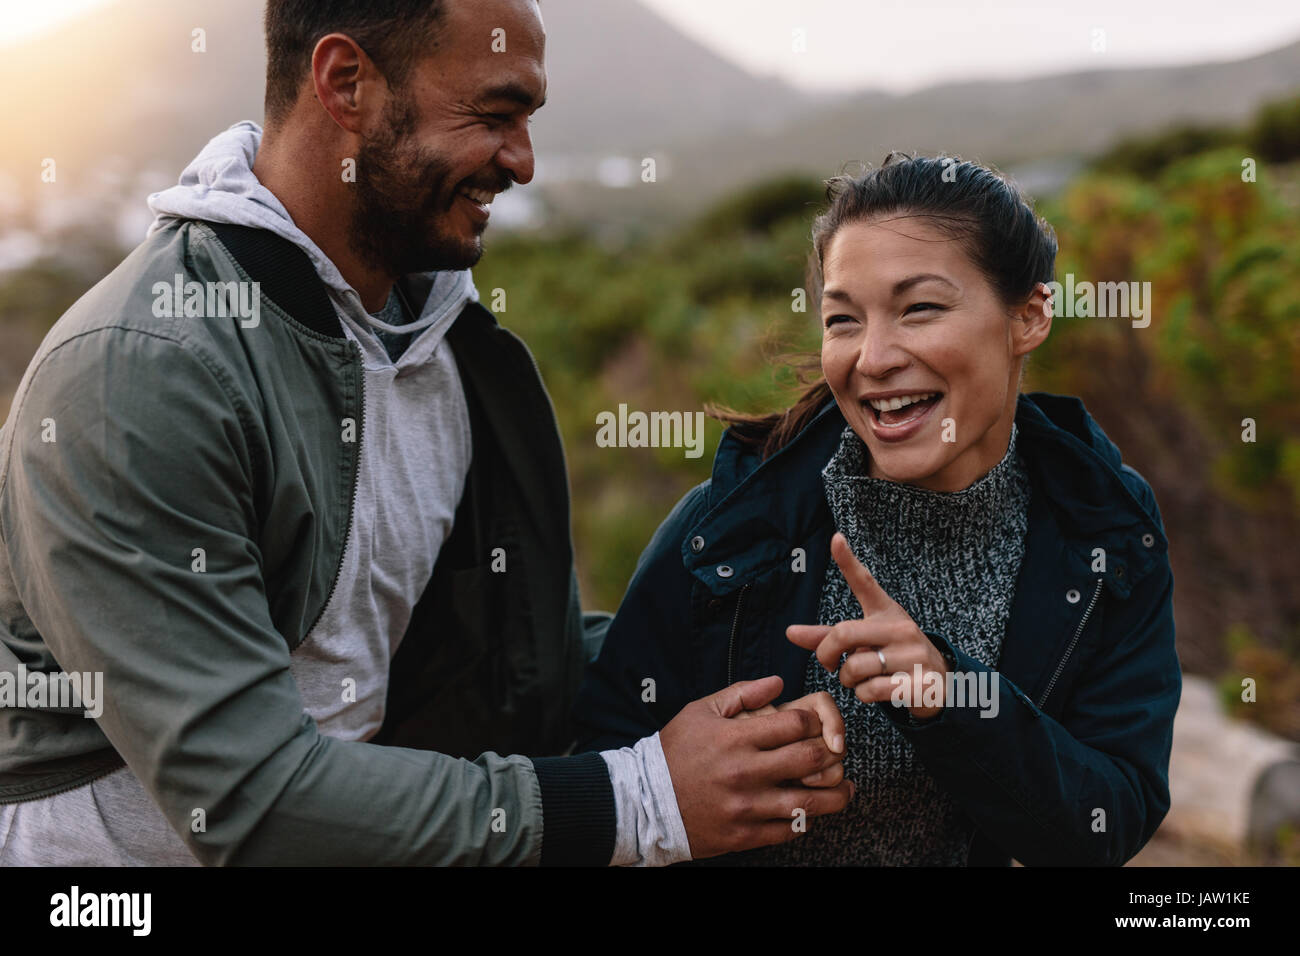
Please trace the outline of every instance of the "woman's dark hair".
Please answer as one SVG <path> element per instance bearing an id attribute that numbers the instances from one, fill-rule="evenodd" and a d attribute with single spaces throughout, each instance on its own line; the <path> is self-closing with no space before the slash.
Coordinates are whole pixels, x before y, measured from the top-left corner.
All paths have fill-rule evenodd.
<path id="1" fill-rule="evenodd" d="M 296 101 L 302 83 L 310 69 L 312 53 L 321 38 L 336 31 L 349 35 L 384 73 L 391 87 L 400 88 L 422 53 L 427 52 L 445 11 L 445 0 L 268 0 L 264 20 L 268 58 L 265 109 L 267 123 L 273 123 L 286 115 Z"/>
<path id="2" fill-rule="evenodd" d="M 1048 283 L 1054 280 L 1057 243 L 1052 226 L 1035 214 L 1014 183 L 992 168 L 952 156 L 916 157 L 892 151 L 881 166 L 857 176 L 840 175 L 826 182 L 829 207 L 813 224 L 808 283 L 813 301 L 820 302 L 822 290 L 822 265 L 828 244 L 843 225 L 895 215 L 924 219 L 961 242 L 969 256 L 1008 308 L 1027 299 L 1039 282 Z M 821 375 L 819 356 L 802 356 L 791 361 L 804 392 L 789 410 L 769 415 L 745 415 L 717 406 L 709 406 L 709 413 L 730 426 L 737 439 L 758 449 L 765 459 L 786 445 L 811 421 L 833 393 Z"/>

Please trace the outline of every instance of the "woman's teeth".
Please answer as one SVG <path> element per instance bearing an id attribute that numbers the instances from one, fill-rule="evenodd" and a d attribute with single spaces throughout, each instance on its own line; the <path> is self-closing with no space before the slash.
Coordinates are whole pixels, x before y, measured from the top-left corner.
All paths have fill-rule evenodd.
<path id="1" fill-rule="evenodd" d="M 901 396 L 892 398 L 868 400 L 871 407 L 877 411 L 887 411 L 896 410 L 934 397 L 940 393 L 919 393 L 911 395 Z"/>

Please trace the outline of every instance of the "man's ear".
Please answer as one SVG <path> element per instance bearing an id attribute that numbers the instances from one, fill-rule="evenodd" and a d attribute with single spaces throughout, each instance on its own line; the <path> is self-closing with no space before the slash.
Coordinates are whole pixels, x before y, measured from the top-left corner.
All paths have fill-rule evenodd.
<path id="1" fill-rule="evenodd" d="M 387 85 L 383 75 L 369 57 L 350 36 L 334 32 L 320 39 L 313 52 L 311 64 L 311 80 L 316 98 L 338 126 L 350 133 L 359 134 L 365 130 L 368 116 L 382 109 Z"/>
<path id="2" fill-rule="evenodd" d="M 1038 283 L 1024 305 L 1013 312 L 1011 331 L 1012 355 L 1016 357 L 1029 354 L 1045 341 L 1051 329 L 1053 317 L 1053 307 L 1051 290 L 1043 283 Z"/>

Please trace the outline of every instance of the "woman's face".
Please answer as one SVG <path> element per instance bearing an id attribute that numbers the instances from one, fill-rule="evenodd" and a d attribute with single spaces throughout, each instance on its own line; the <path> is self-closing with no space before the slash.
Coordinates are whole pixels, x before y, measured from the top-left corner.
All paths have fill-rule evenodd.
<path id="1" fill-rule="evenodd" d="M 1022 357 L 1045 339 L 1050 327 L 1050 308 L 1038 291 L 1020 312 L 1009 311 L 960 243 L 921 218 L 902 216 L 846 224 L 839 229 L 823 252 L 822 369 L 843 415 L 870 451 L 870 476 L 948 492 L 964 489 L 993 468 L 1006 452 L 1015 413 Z"/>

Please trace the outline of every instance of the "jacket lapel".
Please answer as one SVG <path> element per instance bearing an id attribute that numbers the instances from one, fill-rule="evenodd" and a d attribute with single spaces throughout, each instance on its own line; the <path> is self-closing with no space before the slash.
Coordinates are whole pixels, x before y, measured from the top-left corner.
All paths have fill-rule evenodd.
<path id="1" fill-rule="evenodd" d="M 1095 576 L 1089 577 L 1087 564 L 1081 566 L 1077 556 L 1062 536 L 1050 504 L 1036 485 L 1031 498 L 1026 541 L 1000 659 L 996 668 L 1036 702 L 1062 656 L 1093 591 Z M 1072 603 L 1066 596 L 1076 591 L 1079 599 Z"/>
<path id="2" fill-rule="evenodd" d="M 539 402 L 537 396 L 545 394 L 536 366 L 518 338 L 497 323 L 495 317 L 478 303 L 468 304 L 447 335 L 457 360 L 467 394 L 474 397 L 502 451 L 529 512 L 546 540 L 570 541 L 568 481 L 563 451 L 555 437 L 559 431 L 549 399 Z"/>

